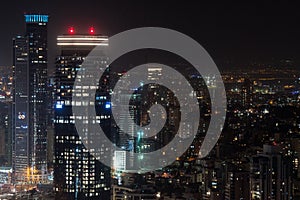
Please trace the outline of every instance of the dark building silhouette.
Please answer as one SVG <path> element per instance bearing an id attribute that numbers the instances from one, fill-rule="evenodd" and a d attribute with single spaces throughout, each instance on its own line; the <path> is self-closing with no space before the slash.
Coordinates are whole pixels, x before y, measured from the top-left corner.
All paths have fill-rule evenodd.
<path id="1" fill-rule="evenodd" d="M 250 165 L 251 166 L 250 171 L 251 175 L 250 177 L 250 181 L 251 199 L 267 199 L 282 200 L 293 199 L 292 188 L 292 181 L 291 177 L 292 171 L 292 162 L 290 158 L 283 155 L 280 151 L 279 146 L 267 145 L 263 145 L 263 152 L 253 156 Z"/>
<path id="2" fill-rule="evenodd" d="M 228 200 L 240 200 L 238 199 L 250 200 L 250 185 L 249 174 L 251 174 L 247 171 L 232 170 L 227 173 L 227 183 L 225 187 L 225 199 Z"/>

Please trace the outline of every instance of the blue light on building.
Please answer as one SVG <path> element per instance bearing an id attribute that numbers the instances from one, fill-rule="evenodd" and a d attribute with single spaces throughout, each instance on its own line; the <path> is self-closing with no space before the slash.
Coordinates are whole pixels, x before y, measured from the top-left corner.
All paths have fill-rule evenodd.
<path id="1" fill-rule="evenodd" d="M 300 91 L 298 90 L 294 91 L 292 91 L 292 95 L 296 95 L 300 93 Z"/>
<path id="2" fill-rule="evenodd" d="M 62 109 L 64 102 L 63 101 L 59 101 L 57 102 L 56 103 L 55 108 L 58 109 Z"/>
<path id="3" fill-rule="evenodd" d="M 111 107 L 111 103 L 110 102 L 106 102 L 105 107 L 106 109 L 110 109 Z"/>
<path id="4" fill-rule="evenodd" d="M 48 21 L 49 16 L 47 15 L 39 15 L 33 14 L 31 15 L 25 15 L 25 22 L 28 23 L 47 23 Z"/>

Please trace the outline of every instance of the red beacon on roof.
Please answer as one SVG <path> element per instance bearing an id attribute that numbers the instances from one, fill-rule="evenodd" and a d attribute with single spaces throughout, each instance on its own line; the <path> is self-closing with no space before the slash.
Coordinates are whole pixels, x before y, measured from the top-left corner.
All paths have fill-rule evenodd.
<path id="1" fill-rule="evenodd" d="M 94 27 L 90 27 L 89 30 L 90 35 L 91 34 L 95 34 L 95 30 Z"/>
<path id="2" fill-rule="evenodd" d="M 70 34 L 74 34 L 75 32 L 74 27 L 69 27 L 68 32 Z"/>

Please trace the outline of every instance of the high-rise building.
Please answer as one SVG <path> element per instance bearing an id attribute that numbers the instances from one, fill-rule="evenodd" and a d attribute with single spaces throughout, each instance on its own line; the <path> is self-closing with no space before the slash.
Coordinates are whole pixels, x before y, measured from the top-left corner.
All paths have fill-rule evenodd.
<path id="1" fill-rule="evenodd" d="M 47 54 L 48 50 L 47 45 L 47 31 L 48 15 L 32 14 L 25 14 L 26 30 L 24 35 L 16 36 L 13 40 L 13 69 L 14 83 L 12 116 L 13 130 L 13 136 L 12 140 L 13 144 L 12 160 L 13 164 L 13 183 L 38 183 L 47 181 L 47 128 L 46 99 L 47 69 Z"/>
<path id="2" fill-rule="evenodd" d="M 11 113 L 12 107 L 12 88 L 13 90 L 12 84 L 13 80 L 12 73 L 12 66 L 1 66 L 0 69 L 0 125 L 1 129 L 0 134 L 0 147 L 0 166 L 4 166 L 11 167 L 12 149 L 12 145 L 11 147 L 12 141 L 11 142 L 12 137 L 12 111 Z"/>
<path id="3" fill-rule="evenodd" d="M 215 199 L 213 200 L 226 199 L 224 198 L 223 189 L 223 184 L 224 174 L 223 172 L 225 171 L 224 167 L 219 163 L 221 162 L 217 162 L 211 159 L 204 159 L 200 161 L 200 165 L 202 169 L 202 183 L 200 187 L 200 192 L 202 196 L 202 199 L 208 200 Z"/>
<path id="4" fill-rule="evenodd" d="M 0 101 L 0 166 L 12 167 L 11 166 L 11 111 L 12 103 L 11 99 L 5 99 L 7 100 Z"/>
<path id="5" fill-rule="evenodd" d="M 249 182 L 249 171 L 231 170 L 227 173 L 227 178 L 225 188 L 225 199 L 228 200 L 238 200 L 236 199 L 250 200 L 250 192 L 249 187 L 250 189 Z"/>
<path id="6" fill-rule="evenodd" d="M 252 97 L 251 95 L 253 91 L 253 86 L 251 80 L 247 78 L 245 78 L 243 83 L 242 86 L 241 90 L 242 100 L 242 104 L 245 108 L 249 108 L 251 106 L 252 102 Z"/>
<path id="7" fill-rule="evenodd" d="M 292 175 L 292 160 L 280 153 L 280 149 L 278 146 L 268 145 L 263 145 L 263 152 L 256 155 L 252 157 L 250 165 L 250 185 L 251 199 L 267 199 L 282 200 L 293 199 L 291 173 Z"/>
<path id="8" fill-rule="evenodd" d="M 54 173 L 54 187 L 57 199 L 78 199 L 82 200 L 87 199 L 101 199 L 106 200 L 110 199 L 110 168 L 106 166 L 96 159 L 97 155 L 91 155 L 88 149 L 85 148 L 84 144 L 75 127 L 75 119 L 86 119 L 84 114 L 75 116 L 72 111 L 72 107 L 79 106 L 91 103 L 95 103 L 96 107 L 102 111 L 92 120 L 85 120 L 91 123 L 96 123 L 100 124 L 102 128 L 110 127 L 110 117 L 109 110 L 110 106 L 107 92 L 105 88 L 97 91 L 95 102 L 72 101 L 72 91 L 75 79 L 79 79 L 84 77 L 76 77 L 77 73 L 87 56 L 97 45 L 108 46 L 108 37 L 92 34 L 75 34 L 74 28 L 70 28 L 69 35 L 62 35 L 57 37 L 57 44 L 60 49 L 60 55 L 58 55 L 56 60 L 55 89 L 55 102 L 54 106 L 55 112 L 55 117 L 54 121 L 55 127 L 55 145 L 54 150 L 55 154 Z M 107 64 L 107 57 L 99 54 L 100 64 L 106 66 Z M 88 95 L 83 89 L 95 86 L 85 85 L 81 85 L 82 90 L 78 95 Z"/>

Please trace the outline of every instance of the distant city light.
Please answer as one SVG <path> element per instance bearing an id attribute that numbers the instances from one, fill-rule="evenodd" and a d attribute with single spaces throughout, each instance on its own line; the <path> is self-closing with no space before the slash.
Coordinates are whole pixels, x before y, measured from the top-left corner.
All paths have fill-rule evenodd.
<path id="1" fill-rule="evenodd" d="M 91 34 L 95 34 L 95 30 L 94 27 L 90 27 L 89 32 Z"/>
<path id="2" fill-rule="evenodd" d="M 62 109 L 64 102 L 58 101 L 56 104 L 55 108 L 58 109 Z"/>
<path id="3" fill-rule="evenodd" d="M 57 37 L 57 45 L 60 46 L 101 46 L 108 46 L 108 38 L 104 36 L 99 36 L 88 34 L 90 35 L 81 35 L 83 36 L 76 35 L 76 32 L 74 28 L 73 31 L 75 32 L 71 33 L 69 28 L 69 34 L 67 35 Z"/>
<path id="4" fill-rule="evenodd" d="M 105 107 L 106 109 L 110 109 L 111 107 L 111 103 L 110 102 L 106 102 Z"/>
<path id="5" fill-rule="evenodd" d="M 70 27 L 68 30 L 69 34 L 74 34 L 75 32 L 74 27 Z"/>

